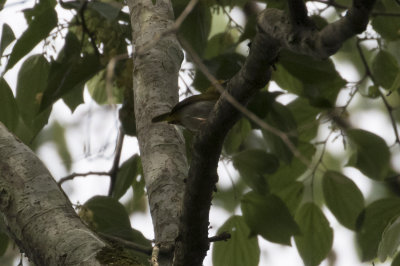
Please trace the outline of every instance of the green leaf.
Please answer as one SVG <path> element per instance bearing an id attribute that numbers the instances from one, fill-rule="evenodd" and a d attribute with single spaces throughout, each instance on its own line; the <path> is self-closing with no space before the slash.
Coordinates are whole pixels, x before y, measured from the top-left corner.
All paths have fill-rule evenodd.
<path id="1" fill-rule="evenodd" d="M 53 7 L 48 7 L 38 14 L 35 15 L 33 19 L 29 24 L 27 29 L 16 42 L 11 53 L 6 69 L 7 70 L 13 67 L 18 61 L 35 47 L 38 43 L 46 38 L 54 27 L 56 26 L 58 21 L 57 14 Z"/>
<path id="2" fill-rule="evenodd" d="M 292 82 L 292 92 L 299 95 L 304 96 L 310 100 L 310 104 L 317 107 L 328 108 L 333 107 L 335 104 L 337 96 L 340 90 L 346 83 L 346 82 L 339 74 L 336 70 L 334 65 L 331 59 L 323 60 L 317 60 L 310 57 L 283 50 L 280 55 L 279 62 L 293 78 L 291 78 L 287 75 L 279 80 L 288 79 L 289 81 L 284 83 Z"/>
<path id="3" fill-rule="evenodd" d="M 100 15 L 109 20 L 112 21 L 116 19 L 123 6 L 123 4 L 116 1 L 112 1 L 102 2 L 96 1 L 94 2 L 89 2 L 87 6 L 87 8 L 94 10 L 100 14 Z"/>
<path id="4" fill-rule="evenodd" d="M 374 202 L 367 206 L 365 210 L 360 217 L 358 222 L 361 226 L 357 234 L 357 241 L 361 250 L 361 257 L 362 261 L 369 261 L 373 259 L 377 256 L 378 247 L 385 229 L 391 221 L 399 215 L 400 211 L 400 198 L 386 198 Z"/>
<path id="5" fill-rule="evenodd" d="M 59 156 L 62 160 L 63 164 L 62 164 L 65 168 L 68 173 L 71 169 L 72 164 L 72 160 L 67 143 L 65 135 L 65 128 L 60 124 L 56 121 L 52 124 L 51 128 L 52 138 Z"/>
<path id="6" fill-rule="evenodd" d="M 271 109 L 273 104 L 278 96 L 281 95 L 281 92 L 272 92 L 272 93 L 265 90 L 260 90 L 262 91 L 258 91 L 250 101 L 247 107 L 249 110 L 259 117 L 264 119 L 267 115 L 268 113 Z M 260 129 L 259 125 L 252 123 L 252 127 L 255 128 Z"/>
<path id="7" fill-rule="evenodd" d="M 147 246 L 151 246 L 150 241 L 146 240 L 140 232 L 131 228 L 129 217 L 123 205 L 113 198 L 104 196 L 95 196 L 88 200 L 81 208 L 79 212 L 80 217 L 95 231 L 114 236 L 138 243 L 144 244 Z"/>
<path id="8" fill-rule="evenodd" d="M 286 106 L 281 104 L 277 102 L 272 103 L 272 108 L 268 114 L 266 120 L 268 124 L 278 129 L 287 134 L 287 135 L 293 144 L 296 144 L 298 135 L 296 122 L 290 110 Z M 292 152 L 291 152 L 286 143 L 284 143 L 282 139 L 274 134 L 268 131 L 263 130 L 262 132 L 264 137 L 271 152 L 286 163 L 290 162 L 293 156 Z"/>
<path id="9" fill-rule="evenodd" d="M 295 236 L 295 242 L 300 255 L 302 258 L 305 265 L 310 266 L 319 265 L 323 259 L 327 256 L 331 249 L 333 241 L 333 231 L 329 224 L 329 223 L 325 216 L 319 207 L 313 203 L 306 203 L 298 211 L 295 218 L 300 228 L 301 234 Z"/>
<path id="10" fill-rule="evenodd" d="M 4 23 L 2 29 L 1 39 L 0 44 L 0 57 L 2 56 L 4 51 L 8 46 L 11 42 L 15 40 L 15 36 L 11 28 L 8 24 Z"/>
<path id="11" fill-rule="evenodd" d="M 271 189 L 271 193 L 275 194 L 281 198 L 288 208 L 291 214 L 294 215 L 300 204 L 303 197 L 304 187 L 303 183 L 301 182 L 296 181 L 279 190 L 273 192 Z"/>
<path id="12" fill-rule="evenodd" d="M 400 217 L 397 217 L 395 220 L 386 227 L 382 235 L 382 239 L 378 247 L 378 256 L 382 263 L 383 262 L 385 261 L 387 257 L 393 257 L 396 252 L 397 252 L 400 242 Z"/>
<path id="13" fill-rule="evenodd" d="M 49 69 L 49 64 L 43 55 L 34 55 L 25 60 L 20 69 L 18 75 L 16 94 L 16 100 L 19 112 L 22 119 L 21 123 L 18 124 L 17 133 L 18 137 L 26 135 L 20 138 L 28 143 L 47 123 L 51 110 L 51 108 L 41 111 L 40 106 L 42 102 L 44 88 L 46 88 Z M 25 132 L 27 128 L 30 132 Z"/>
<path id="14" fill-rule="evenodd" d="M 340 173 L 333 171 L 327 171 L 324 175 L 322 184 L 324 196 L 327 205 L 330 210 L 335 216 L 341 224 L 352 230 L 356 230 L 356 222 L 359 215 L 362 211 L 364 207 L 364 199 L 362 193 L 353 181 Z"/>
<path id="15" fill-rule="evenodd" d="M 137 176 L 141 174 L 141 166 L 140 155 L 136 154 L 132 156 L 121 165 L 118 171 L 118 172 L 114 189 L 112 192 L 112 196 L 117 199 L 118 199 L 124 195 L 128 189 L 133 183 Z"/>
<path id="16" fill-rule="evenodd" d="M 237 35 L 235 37 L 232 31 L 226 31 L 215 35 L 208 41 L 207 46 L 204 52 L 204 58 L 206 59 L 210 59 L 228 51 L 233 52 L 236 46 Z"/>
<path id="17" fill-rule="evenodd" d="M 280 168 L 274 173 L 266 176 L 266 179 L 271 192 L 272 193 L 276 193 L 281 190 L 289 186 L 298 178 L 304 173 L 307 167 L 299 158 L 295 158 L 288 164 L 282 164 Z M 311 161 L 312 158 L 316 150 L 313 144 L 300 142 L 297 147 L 302 156 L 307 159 Z"/>
<path id="18" fill-rule="evenodd" d="M 106 75 L 106 70 L 102 70 L 88 81 L 87 84 L 88 90 L 93 99 L 99 104 L 109 104 L 122 103 L 123 99 L 123 89 L 114 86 L 110 86 L 110 88 L 107 88 Z"/>
<path id="19" fill-rule="evenodd" d="M 400 39 L 400 18 L 396 16 L 374 16 L 371 23 L 374 30 L 378 32 L 383 38 L 389 40 L 387 41 L 392 41 Z M 396 1 L 388 0 L 382 0 L 378 2 L 382 8 L 378 11 L 385 13 L 400 13 L 400 7 Z"/>
<path id="20" fill-rule="evenodd" d="M 44 93 L 41 107 L 41 111 L 55 102 L 62 97 L 66 96 L 71 91 L 75 92 L 81 89 L 89 79 L 93 77 L 102 67 L 98 56 L 91 54 L 85 54 L 81 55 L 80 46 L 80 42 L 74 33 L 70 32 L 66 35 L 66 40 L 64 46 L 59 55 L 56 61 L 52 61 L 49 75 L 48 84 Z M 75 99 L 74 104 L 79 103 L 79 99 Z"/>
<path id="21" fill-rule="evenodd" d="M 393 259 L 391 266 L 400 266 L 400 253 L 397 253 L 396 257 Z"/>
<path id="22" fill-rule="evenodd" d="M 194 8 L 186 18 L 183 24 L 179 27 L 178 36 L 185 39 L 189 43 L 199 56 L 202 56 L 204 51 L 207 46 L 209 33 L 211 28 L 211 20 L 212 18 L 209 6 L 203 1 L 199 1 Z M 175 17 L 178 17 L 185 8 L 187 4 L 187 0 L 176 0 L 172 1 Z"/>
<path id="23" fill-rule="evenodd" d="M 214 266 L 223 266 L 227 265 L 232 266 L 257 266 L 260 258 L 260 249 L 258 243 L 257 237 L 249 237 L 250 231 L 248 227 L 241 216 L 232 216 L 219 228 L 217 234 L 227 232 L 231 234 L 231 238 L 224 242 L 220 241 L 214 243 L 212 251 L 212 261 Z"/>
<path id="24" fill-rule="evenodd" d="M 236 154 L 232 157 L 234 167 L 239 171 L 241 176 L 246 183 L 252 188 L 260 192 L 266 192 L 266 184 L 262 174 L 270 174 L 276 171 L 279 166 L 279 162 L 277 158 L 273 155 L 269 154 L 262 150 L 256 149 L 249 149 Z"/>
<path id="25" fill-rule="evenodd" d="M 397 76 L 400 75 L 400 71 L 398 63 L 396 59 L 393 55 L 386 51 L 380 50 L 374 58 L 372 64 L 372 73 L 377 83 L 386 89 L 391 90 L 393 86 L 395 81 Z M 400 88 L 400 84 L 398 84 L 394 89 Z M 399 83 L 400 81 L 396 81 Z"/>
<path id="26" fill-rule="evenodd" d="M 0 256 L 3 256 L 5 253 L 8 247 L 8 245 L 10 241 L 9 242 L 9 238 L 6 233 L 0 232 Z"/>
<path id="27" fill-rule="evenodd" d="M 250 192 L 243 196 L 241 203 L 241 207 L 243 214 L 243 216 L 252 233 L 261 235 L 264 238 L 269 241 L 282 244 L 290 245 L 290 237 L 299 233 L 299 228 L 290 213 L 287 207 L 279 197 L 271 194 L 265 196 L 254 192 Z"/>
<path id="28" fill-rule="evenodd" d="M 376 180 L 383 180 L 388 172 L 390 164 L 390 153 L 389 149 L 384 140 L 380 137 L 370 132 L 359 129 L 352 129 L 347 131 L 348 137 L 355 148 L 354 163 L 350 162 L 350 166 L 356 167 L 358 169 L 364 174 L 370 178 Z"/>
<path id="29" fill-rule="evenodd" d="M 288 71 L 282 64 L 278 63 L 276 65 L 276 71 L 273 71 L 272 74 L 271 80 L 275 81 L 280 88 L 289 92 L 293 93 L 297 95 L 301 95 L 304 88 L 302 82 Z"/>
<path id="30" fill-rule="evenodd" d="M 80 104 L 84 103 L 83 93 L 84 91 L 84 85 L 77 85 L 70 91 L 65 94 L 62 98 L 65 104 L 68 106 L 72 113 L 73 113 Z"/>
<path id="31" fill-rule="evenodd" d="M 15 130 L 18 124 L 19 116 L 18 108 L 13 94 L 11 89 L 8 84 L 4 78 L 0 78 L 0 120 L 11 132 L 15 132 Z"/>
<path id="32" fill-rule="evenodd" d="M 209 60 L 204 60 L 204 64 L 205 64 L 212 75 L 218 79 L 223 80 L 227 80 L 229 79 L 240 70 L 245 60 L 244 56 L 240 54 L 231 52 L 233 53 L 226 53 L 213 58 Z M 195 78 L 193 84 L 196 90 L 203 92 L 210 86 L 209 80 L 205 77 L 203 73 L 197 69 L 196 71 Z"/>
<path id="33" fill-rule="evenodd" d="M 231 129 L 228 133 L 225 139 L 224 143 L 224 147 L 225 151 L 227 154 L 231 154 L 237 151 L 243 142 L 249 134 L 251 130 L 251 126 L 249 121 L 247 119 L 243 118 L 237 122 Z"/>
<path id="34" fill-rule="evenodd" d="M 317 116 L 321 111 L 321 109 L 316 108 L 310 105 L 308 100 L 302 97 L 298 97 L 298 98 L 288 104 L 287 106 L 292 114 L 297 125 L 297 129 L 298 135 L 300 140 L 308 142 L 316 137 L 318 130 L 319 126 L 319 122 L 316 120 Z"/>

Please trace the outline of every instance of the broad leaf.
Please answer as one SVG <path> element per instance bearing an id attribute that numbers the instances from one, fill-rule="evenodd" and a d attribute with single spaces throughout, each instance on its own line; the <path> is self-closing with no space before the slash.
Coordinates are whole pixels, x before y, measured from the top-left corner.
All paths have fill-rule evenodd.
<path id="1" fill-rule="evenodd" d="M 302 257 L 303 261 L 306 266 L 314 266 L 319 265 L 328 254 L 331 249 L 333 241 L 333 231 L 329 224 L 329 223 L 325 216 L 319 207 L 313 203 L 306 203 L 298 211 L 295 218 L 300 228 L 301 234 L 295 236 L 295 242 L 300 255 Z"/>
<path id="2" fill-rule="evenodd" d="M 373 259 L 377 256 L 378 246 L 382 239 L 383 234 L 385 229 L 393 219 L 399 215 L 400 211 L 400 199 L 396 198 L 386 198 L 374 202 L 367 206 L 365 210 L 360 217 L 360 221 L 361 227 L 358 232 L 357 236 L 357 240 L 359 245 L 361 249 L 361 257 L 362 261 L 369 261 Z"/>
<path id="3" fill-rule="evenodd" d="M 233 163 L 235 168 L 239 170 L 241 176 L 248 186 L 259 192 L 266 192 L 266 184 L 263 175 L 273 173 L 277 170 L 279 166 L 279 162 L 277 158 L 273 155 L 269 154 L 262 150 L 256 149 L 252 149 L 250 150 L 246 150 L 236 154 L 233 157 Z"/>
<path id="4" fill-rule="evenodd" d="M 2 232 L 0 232 L 0 256 L 3 256 L 5 252 L 6 252 L 10 241 L 8 236 L 6 236 L 8 235 Z"/>
<path id="5" fill-rule="evenodd" d="M 380 137 L 370 132 L 359 129 L 351 129 L 347 131 L 348 137 L 353 144 L 355 148 L 355 152 L 353 156 L 353 160 L 350 160 L 349 165 L 357 168 L 364 174 L 370 178 L 376 180 L 383 180 L 388 172 L 389 168 L 390 158 L 390 153 L 389 149 L 384 140 Z"/>
<path id="6" fill-rule="evenodd" d="M 340 173 L 333 171 L 327 171 L 324 176 L 322 185 L 325 200 L 328 207 L 338 220 L 342 224 L 348 228 L 352 230 L 356 230 L 356 221 L 359 215 L 364 207 L 364 199 L 362 193 L 353 181 Z"/>
<path id="7" fill-rule="evenodd" d="M 239 151 L 238 150 L 240 146 L 249 134 L 251 130 L 251 126 L 249 121 L 247 119 L 243 118 L 237 122 L 228 133 L 225 139 L 224 144 L 224 148 L 226 153 L 231 154 L 237 151 Z"/>
<path id="8" fill-rule="evenodd" d="M 75 34 L 69 32 L 66 37 L 66 41 L 62 50 L 59 54 L 57 60 L 51 62 L 51 66 L 49 76 L 49 81 L 43 96 L 43 101 L 41 106 L 41 110 L 46 108 L 62 97 L 67 97 L 68 93 L 72 92 L 77 93 L 75 97 L 79 97 L 79 90 L 83 90 L 84 84 L 98 72 L 102 67 L 98 56 L 91 54 L 85 54 L 81 55 L 80 47 L 80 43 Z M 79 104 L 79 99 L 75 98 L 72 104 L 72 106 Z"/>
<path id="9" fill-rule="evenodd" d="M 381 261 L 385 261 L 387 257 L 393 257 L 396 252 L 398 249 L 400 242 L 400 217 L 397 217 L 395 220 L 386 227 L 383 233 L 381 242 L 380 243 L 378 249 L 378 256 Z"/>
<path id="10" fill-rule="evenodd" d="M 241 216 L 232 216 L 219 228 L 217 234 L 227 232 L 231 234 L 231 238 L 224 242 L 220 241 L 213 244 L 212 255 L 213 266 L 223 266 L 227 265 L 232 266 L 258 266 L 260 255 L 260 249 L 258 243 L 257 237 L 250 237 L 250 230 Z"/>
<path id="11" fill-rule="evenodd" d="M 8 84 L 4 79 L 5 78 L 0 78 L 0 120 L 10 131 L 15 132 L 15 130 L 18 124 L 19 114 L 17 105 L 13 94 L 11 89 Z"/>
<path id="12" fill-rule="evenodd" d="M 400 84 L 396 85 L 395 83 L 396 79 L 400 74 L 400 70 L 399 65 L 396 59 L 393 55 L 386 51 L 381 50 L 377 54 L 373 60 L 372 65 L 372 69 L 373 75 L 377 83 L 383 87 L 387 90 L 397 90 L 400 86 Z"/>
<path id="13" fill-rule="evenodd" d="M 49 6 L 43 10 L 39 13 L 34 15 L 33 21 L 29 23 L 27 30 L 19 37 L 12 50 L 6 69 L 7 70 L 13 67 L 18 61 L 35 47 L 38 43 L 46 38 L 49 34 L 52 29 L 56 26 L 58 21 L 57 14 L 53 7 Z"/>
<path id="14" fill-rule="evenodd" d="M 34 55 L 25 60 L 19 71 L 18 76 L 16 95 L 16 100 L 22 121 L 19 124 L 17 130 L 17 134 L 25 143 L 30 142 L 33 137 L 46 125 L 52 108 L 48 108 L 45 110 L 40 110 L 40 106 L 43 98 L 43 92 L 47 85 L 49 69 L 49 64 L 43 55 Z"/>
<path id="15" fill-rule="evenodd" d="M 258 234 L 267 240 L 277 243 L 288 245 L 290 245 L 290 237 L 299 233 L 299 228 L 290 213 L 287 207 L 281 199 L 274 195 L 261 195 L 255 192 L 250 192 L 243 196 L 241 203 L 241 207 L 245 221 L 249 227 L 252 234 Z"/>
<path id="16" fill-rule="evenodd" d="M 118 199 L 123 196 L 131 185 L 133 184 L 134 180 L 136 180 L 137 176 L 141 174 L 141 165 L 140 156 L 136 154 L 135 154 L 122 164 L 118 171 L 118 172 L 114 189 L 112 192 L 112 196 L 117 199 Z"/>
<path id="17" fill-rule="evenodd" d="M 150 242 L 144 238 L 140 232 L 131 228 L 129 217 L 123 205 L 113 198 L 102 196 L 95 196 L 87 201 L 80 209 L 79 214 L 82 219 L 94 230 L 102 233 L 107 234 L 135 242 L 144 245 L 149 246 Z"/>
<path id="18" fill-rule="evenodd" d="M 11 42 L 15 40 L 15 36 L 11 28 L 8 24 L 4 23 L 2 29 L 1 39 L 0 44 L 0 57 L 2 56 L 4 51 Z"/>

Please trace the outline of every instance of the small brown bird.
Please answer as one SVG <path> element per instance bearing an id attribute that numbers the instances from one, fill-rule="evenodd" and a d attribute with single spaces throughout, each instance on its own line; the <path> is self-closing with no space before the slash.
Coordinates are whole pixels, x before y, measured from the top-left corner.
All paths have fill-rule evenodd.
<path id="1" fill-rule="evenodd" d="M 171 111 L 160 115 L 153 118 L 151 122 L 158 122 L 165 121 L 171 124 L 181 125 L 182 126 L 193 132 L 198 131 L 200 126 L 207 120 L 209 115 L 218 99 L 220 95 L 214 87 L 210 87 L 205 93 L 189 97 L 183 100 L 174 106 Z M 227 82 L 221 82 L 221 86 L 225 87 Z"/>

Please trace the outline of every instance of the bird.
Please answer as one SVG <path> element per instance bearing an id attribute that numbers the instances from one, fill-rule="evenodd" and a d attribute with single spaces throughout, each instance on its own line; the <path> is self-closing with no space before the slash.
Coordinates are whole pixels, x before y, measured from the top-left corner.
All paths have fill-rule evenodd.
<path id="1" fill-rule="evenodd" d="M 197 132 L 202 124 L 207 120 L 210 113 L 211 112 L 220 96 L 220 93 L 212 85 L 205 93 L 191 96 L 183 100 L 178 103 L 172 108 L 170 112 L 164 113 L 153 118 L 152 121 L 154 123 L 165 121 L 169 123 L 182 126 L 192 132 Z M 225 87 L 228 81 L 218 81 L 221 85 L 221 86 Z"/>

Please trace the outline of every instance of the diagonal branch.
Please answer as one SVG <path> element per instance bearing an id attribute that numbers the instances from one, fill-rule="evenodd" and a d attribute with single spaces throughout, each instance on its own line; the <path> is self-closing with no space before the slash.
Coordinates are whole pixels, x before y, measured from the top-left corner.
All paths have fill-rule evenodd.
<path id="1" fill-rule="evenodd" d="M 260 14 L 257 19 L 257 33 L 252 43 L 249 55 L 242 68 L 227 84 L 226 92 L 234 97 L 240 104 L 245 106 L 253 95 L 269 81 L 271 73 L 271 68 L 281 48 L 287 48 L 295 52 L 323 59 L 335 53 L 345 40 L 364 30 L 368 22 L 368 17 L 375 0 L 369 0 L 365 1 L 355 0 L 352 7 L 344 18 L 329 25 L 319 32 L 311 25 L 298 27 L 292 24 L 289 18 L 281 10 L 267 9 Z M 224 139 L 228 131 L 240 117 L 240 112 L 230 102 L 227 97 L 221 96 L 209 118 L 195 137 L 193 144 L 192 159 L 186 184 L 179 230 L 179 236 L 176 240 L 174 265 L 201 265 L 209 247 L 208 231 L 209 221 L 209 213 L 213 191 L 218 180 L 217 167 Z"/>

